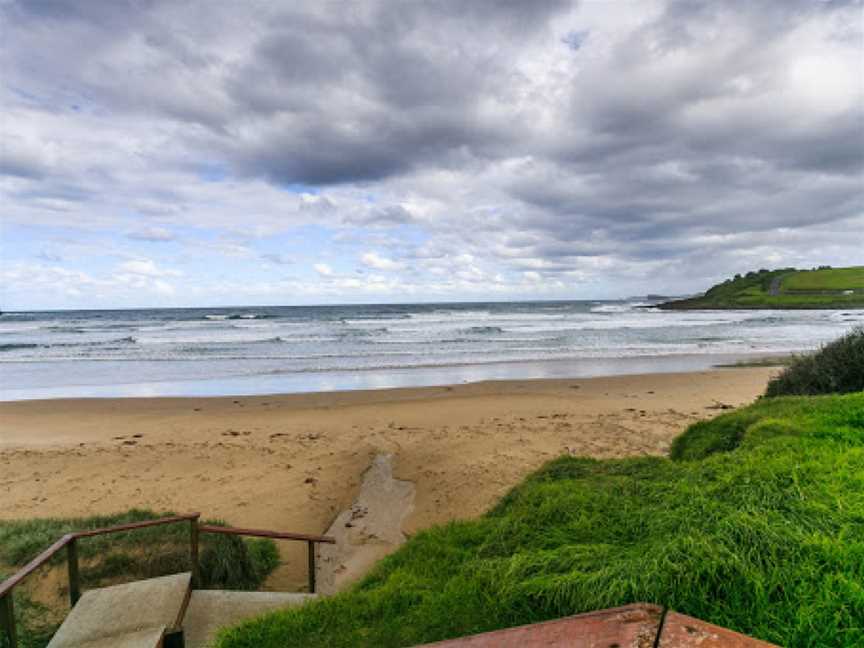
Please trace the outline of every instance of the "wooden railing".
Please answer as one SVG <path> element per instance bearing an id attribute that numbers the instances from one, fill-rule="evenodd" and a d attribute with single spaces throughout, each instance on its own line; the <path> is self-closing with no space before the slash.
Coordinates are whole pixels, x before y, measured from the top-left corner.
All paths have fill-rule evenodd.
<path id="1" fill-rule="evenodd" d="M 315 570 L 315 543 L 336 543 L 332 537 L 278 532 L 266 530 L 224 527 L 199 523 L 200 513 L 192 513 L 96 529 L 85 530 L 66 534 L 7 579 L 0 584 L 0 636 L 5 636 L 10 648 L 17 648 L 17 634 L 14 614 L 13 589 L 32 573 L 47 562 L 58 552 L 65 547 L 67 551 L 67 564 L 70 602 L 73 607 L 81 596 L 77 543 L 78 539 L 100 535 L 131 531 L 148 527 L 185 522 L 190 522 L 190 560 L 193 586 L 200 583 L 199 550 L 199 537 L 201 533 L 237 535 L 306 542 L 308 547 L 309 592 L 314 593 L 316 585 Z"/>

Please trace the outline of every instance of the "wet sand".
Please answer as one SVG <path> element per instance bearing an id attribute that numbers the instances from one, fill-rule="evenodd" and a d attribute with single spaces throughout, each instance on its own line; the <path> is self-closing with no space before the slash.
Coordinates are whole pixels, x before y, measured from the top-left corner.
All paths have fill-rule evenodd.
<path id="1" fill-rule="evenodd" d="M 197 511 L 234 525 L 323 534 L 338 518 L 354 525 L 359 516 L 402 527 L 342 534 L 354 544 L 373 543 L 375 556 L 386 554 L 404 538 L 433 524 L 479 515 L 530 472 L 552 458 L 567 453 L 598 458 L 665 454 L 674 438 L 692 422 L 714 416 L 725 407 L 746 404 L 759 395 L 776 368 L 754 367 L 697 372 L 563 380 L 500 381 L 440 387 L 244 397 L 43 400 L 0 403 L 0 519 L 83 515 L 116 512 L 134 507 L 181 512 Z M 368 493 L 359 498 L 365 474 L 380 455 L 389 455 L 394 483 L 411 485 L 399 489 L 400 515 L 377 514 Z M 289 588 L 305 583 L 305 547 L 285 542 L 283 556 L 287 563 L 270 581 L 273 588 Z M 365 566 L 366 561 L 351 554 L 349 563 Z M 354 567 L 346 581 L 363 571 Z"/>

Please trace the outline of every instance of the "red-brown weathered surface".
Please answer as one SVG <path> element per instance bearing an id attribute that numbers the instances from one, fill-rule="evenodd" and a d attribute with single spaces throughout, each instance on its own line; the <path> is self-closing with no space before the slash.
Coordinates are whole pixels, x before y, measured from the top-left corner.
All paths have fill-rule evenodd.
<path id="1" fill-rule="evenodd" d="M 658 648 L 777 648 L 777 646 L 676 612 L 669 611 L 666 616 Z"/>
<path id="2" fill-rule="evenodd" d="M 780 648 L 774 645 L 670 610 L 666 615 L 662 630 L 660 624 L 663 608 L 650 604 L 633 604 L 625 606 L 587 613 L 547 622 L 501 630 L 424 645 L 416 648 L 568 648 L 653 648 L 659 631 L 658 648 Z"/>
<path id="3" fill-rule="evenodd" d="M 627 606 L 587 613 L 552 621 L 502 630 L 430 644 L 438 648 L 633 648 L 651 648 L 657 635 L 663 608 L 649 604 L 633 604 Z"/>

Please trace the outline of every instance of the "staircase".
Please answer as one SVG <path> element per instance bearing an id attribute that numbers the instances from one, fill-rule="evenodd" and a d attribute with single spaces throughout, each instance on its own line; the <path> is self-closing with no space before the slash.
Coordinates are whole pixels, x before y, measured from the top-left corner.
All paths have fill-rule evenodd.
<path id="1" fill-rule="evenodd" d="M 202 648 L 210 645 L 219 628 L 274 609 L 298 605 L 316 595 L 316 545 L 336 543 L 333 537 L 221 526 L 199 523 L 200 513 L 189 513 L 95 529 L 88 529 L 65 534 L 10 577 L 0 583 L 0 636 L 9 648 L 19 647 L 13 593 L 14 588 L 61 551 L 66 550 L 71 611 L 49 644 L 49 648 Z M 199 538 L 202 533 L 258 537 L 307 543 L 309 594 L 192 590 L 192 582 L 199 582 Z M 191 572 L 172 575 L 81 592 L 77 545 L 82 539 L 177 523 L 189 524 Z"/>
<path id="2" fill-rule="evenodd" d="M 193 590 L 191 573 L 183 573 L 86 591 L 82 596 L 48 644 L 48 648 L 184 648 L 205 648 L 210 645 L 219 629 L 271 610 L 301 604 L 315 595 L 285 593 Z"/>

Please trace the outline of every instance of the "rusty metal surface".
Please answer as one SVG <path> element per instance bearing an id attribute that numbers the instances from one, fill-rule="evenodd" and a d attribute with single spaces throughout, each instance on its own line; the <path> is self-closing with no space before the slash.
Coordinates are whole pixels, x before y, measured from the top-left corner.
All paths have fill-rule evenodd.
<path id="1" fill-rule="evenodd" d="M 659 643 L 657 648 L 780 648 L 775 645 L 675 612 L 670 610 L 666 616 Z"/>
<path id="2" fill-rule="evenodd" d="M 653 648 L 663 610 L 659 606 L 648 604 L 633 604 L 627 606 L 587 613 L 552 621 L 502 630 L 425 645 L 440 648 L 616 648 Z"/>

